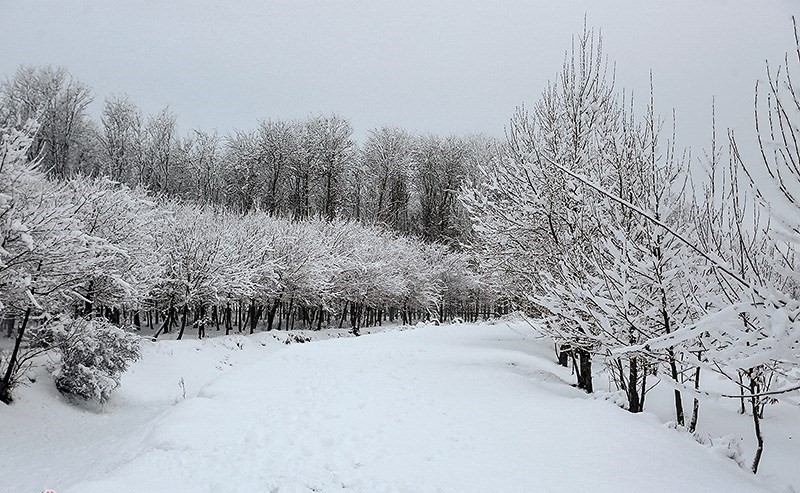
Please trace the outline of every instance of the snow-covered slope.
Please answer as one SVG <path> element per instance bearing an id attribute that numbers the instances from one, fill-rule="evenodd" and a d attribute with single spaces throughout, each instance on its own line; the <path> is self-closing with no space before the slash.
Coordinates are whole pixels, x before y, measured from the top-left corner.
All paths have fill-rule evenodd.
<path id="1" fill-rule="evenodd" d="M 546 348 L 521 326 L 503 324 L 435 326 L 291 346 L 270 342 L 270 336 L 161 343 L 146 348 L 144 359 L 125 380 L 118 396 L 101 412 L 76 408 L 53 398 L 47 385 L 36 383 L 15 406 L 0 410 L 0 427 L 4 436 L 4 460 L 0 461 L 0 491 L 19 493 L 50 488 L 60 493 L 187 492 L 622 492 L 745 492 L 774 491 L 729 460 L 711 453 L 684 434 L 668 429 L 651 414 L 632 415 L 604 401 L 589 398 L 564 382 L 572 380 L 567 371 L 552 364 Z M 178 381 L 183 377 L 186 398 Z"/>

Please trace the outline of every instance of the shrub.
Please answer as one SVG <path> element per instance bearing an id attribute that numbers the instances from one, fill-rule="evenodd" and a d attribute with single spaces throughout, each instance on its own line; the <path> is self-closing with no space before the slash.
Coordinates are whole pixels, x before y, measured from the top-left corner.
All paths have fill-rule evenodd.
<path id="1" fill-rule="evenodd" d="M 139 358 L 139 337 L 109 323 L 101 319 L 91 321 L 77 320 L 54 329 L 54 338 L 62 356 L 61 366 L 54 374 L 56 386 L 61 393 L 77 396 L 88 400 L 107 401 L 112 391 L 119 386 L 121 376 L 126 370 L 129 364 Z"/>

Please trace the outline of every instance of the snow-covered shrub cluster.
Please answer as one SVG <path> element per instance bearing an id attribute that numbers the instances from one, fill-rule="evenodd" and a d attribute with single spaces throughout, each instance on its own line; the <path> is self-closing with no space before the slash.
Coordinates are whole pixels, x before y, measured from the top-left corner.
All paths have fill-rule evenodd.
<path id="1" fill-rule="evenodd" d="M 720 437 L 714 437 L 707 435 L 703 435 L 699 433 L 694 433 L 693 436 L 697 442 L 711 449 L 716 454 L 734 461 L 742 468 L 747 468 L 747 461 L 743 450 L 742 449 L 741 438 L 732 435 L 728 435 Z"/>
<path id="2" fill-rule="evenodd" d="M 104 402 L 108 400 L 112 391 L 119 386 L 121 376 L 132 362 L 139 358 L 139 337 L 101 319 L 90 320 L 78 319 L 47 323 L 34 332 L 34 339 L 45 342 L 59 351 L 61 357 L 59 367 L 54 373 L 56 387 L 63 393 L 89 400 Z"/>
<path id="3" fill-rule="evenodd" d="M 536 318 L 558 345 L 562 365 L 574 358 L 579 387 L 592 392 L 592 359 L 600 356 L 631 413 L 641 411 L 654 374 L 674 387 L 676 422 L 694 432 L 702 393 L 701 372 L 712 372 L 729 380 L 744 414 L 746 402 L 753 417 L 758 446 L 752 468 L 756 472 L 763 447 L 760 424 L 765 405 L 800 388 L 797 368 L 800 363 L 800 271 L 795 262 L 800 236 L 800 169 L 798 96 L 788 67 L 768 74 L 768 83 L 758 89 L 756 107 L 762 163 L 743 160 L 731 133 L 727 147 L 718 145 L 715 128 L 705 164 L 706 177 L 690 172 L 689 154 L 676 150 L 675 134 L 662 136 L 662 121 L 654 113 L 652 97 L 643 114 L 637 115 L 629 96 L 616 90 L 601 49 L 600 39 L 587 29 L 577 40 L 558 77 L 550 84 L 530 113 L 521 110 L 512 120 L 506 154 L 481 167 L 482 179 L 462 190 L 462 199 L 473 220 L 477 240 L 475 248 L 486 272 L 491 272 L 498 290 Z M 688 410 L 683 395 L 692 389 L 693 403 Z M 800 63 L 799 45 L 794 68 Z"/>
<path id="4" fill-rule="evenodd" d="M 629 406 L 628 397 L 624 391 L 612 391 L 608 392 L 602 391 L 596 391 L 591 395 L 594 399 L 607 401 L 621 408 L 622 409 L 629 410 Z"/>

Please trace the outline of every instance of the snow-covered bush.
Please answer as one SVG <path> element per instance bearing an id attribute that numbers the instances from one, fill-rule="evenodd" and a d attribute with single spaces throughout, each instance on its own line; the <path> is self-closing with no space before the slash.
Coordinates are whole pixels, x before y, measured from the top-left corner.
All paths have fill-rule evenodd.
<path id="1" fill-rule="evenodd" d="M 612 391 L 607 391 L 597 390 L 592 394 L 592 398 L 596 400 L 603 400 L 619 407 L 622 409 L 629 410 L 629 404 L 626 392 L 622 390 Z"/>
<path id="2" fill-rule="evenodd" d="M 695 432 L 692 436 L 697 442 L 709 448 L 713 453 L 730 459 L 736 462 L 742 469 L 747 469 L 748 465 L 742 449 L 742 442 L 741 438 L 734 435 L 728 435 L 719 437 L 715 437 L 708 435 L 703 435 Z"/>
<path id="3" fill-rule="evenodd" d="M 77 396 L 88 400 L 107 401 L 112 391 L 119 386 L 121 376 L 132 362 L 139 358 L 139 337 L 100 319 L 89 321 L 81 320 L 55 325 L 48 329 L 54 333 L 50 337 L 61 351 L 62 357 L 60 368 L 54 373 L 56 387 L 63 393 Z"/>

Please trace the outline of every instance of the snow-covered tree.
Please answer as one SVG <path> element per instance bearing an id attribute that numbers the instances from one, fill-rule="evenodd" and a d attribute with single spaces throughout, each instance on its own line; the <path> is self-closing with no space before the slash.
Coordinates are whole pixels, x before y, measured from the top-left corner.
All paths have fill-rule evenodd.
<path id="1" fill-rule="evenodd" d="M 40 163 L 29 161 L 28 155 L 37 127 L 29 123 L 23 130 L 8 128 L 0 130 L 0 235 L 2 239 L 0 253 L 0 307 L 6 319 L 20 319 L 11 355 L 3 355 L 0 385 L 0 401 L 10 402 L 11 391 L 25 362 L 23 343 L 32 319 L 67 310 L 83 297 L 78 293 L 91 273 L 98 272 L 125 253 L 104 239 L 87 233 L 78 214 L 80 205 L 74 202 L 68 186 L 60 182 L 48 180 L 38 167 Z"/>
<path id="2" fill-rule="evenodd" d="M 176 206 L 173 218 L 164 237 L 164 270 L 152 292 L 155 302 L 166 309 L 164 332 L 180 323 L 178 339 L 182 339 L 190 312 L 194 312 L 201 338 L 205 329 L 205 318 L 212 307 L 228 299 L 242 300 L 251 297 L 255 291 L 260 268 L 270 268 L 268 263 L 256 265 L 261 256 L 258 248 L 249 251 L 248 246 L 258 246 L 252 239 L 243 238 L 241 234 L 233 235 L 229 224 L 233 218 L 209 208 L 194 206 Z"/>
<path id="3" fill-rule="evenodd" d="M 123 308 L 139 309 L 150 293 L 161 270 L 160 242 L 167 216 L 166 211 L 158 206 L 141 188 L 133 189 L 104 178 L 93 179 L 79 177 L 66 182 L 66 186 L 76 207 L 75 216 L 82 223 L 82 232 L 107 241 L 117 249 L 115 255 L 93 272 L 87 272 L 83 285 L 77 290 L 85 302 L 84 314 L 103 316 L 119 322 L 119 311 Z"/>
<path id="4" fill-rule="evenodd" d="M 85 151 L 94 133 L 86 111 L 93 98 L 90 87 L 73 76 L 65 68 L 25 66 L 21 66 L 12 77 L 0 84 L 0 107 L 5 108 L 5 121 L 0 125 L 11 126 L 24 125 L 30 119 L 38 120 L 40 126 L 29 148 L 29 158 L 33 159 L 40 155 L 42 171 L 58 176 L 66 176 L 81 169 L 87 156 Z"/>
<path id="5" fill-rule="evenodd" d="M 98 139 L 102 150 L 100 160 L 100 173 L 112 180 L 130 184 L 134 186 L 141 184 L 142 164 L 142 117 L 141 112 L 137 107 L 127 96 L 120 95 L 106 98 L 100 118 L 102 126 Z"/>
<path id="6" fill-rule="evenodd" d="M 613 148 L 609 145 L 621 129 L 621 115 L 611 76 L 606 71 L 599 38 L 587 29 L 574 41 L 558 78 L 544 92 L 532 115 L 522 109 L 512 118 L 506 155 L 481 168 L 483 179 L 465 190 L 461 197 L 474 221 L 473 227 L 482 250 L 483 268 L 497 271 L 509 299 L 532 312 L 553 309 L 549 299 L 555 285 L 569 290 L 580 290 L 586 287 L 586 276 L 599 267 L 587 261 L 587 253 L 603 235 L 596 208 L 602 205 L 595 195 L 558 168 L 565 167 L 610 187 L 614 186 Z M 548 326 L 564 350 L 572 351 L 580 361 L 578 368 L 578 386 L 588 391 L 592 391 L 591 368 L 591 353 L 599 349 L 595 326 L 578 307 L 568 307 Z"/>
<path id="7" fill-rule="evenodd" d="M 361 157 L 366 179 L 365 201 L 363 217 L 368 220 L 401 231 L 409 231 L 409 221 L 410 183 L 412 176 L 412 158 L 413 140 L 407 131 L 394 127 L 385 127 L 372 130 L 362 148 Z"/>

